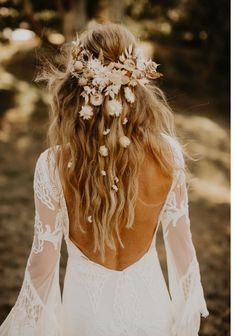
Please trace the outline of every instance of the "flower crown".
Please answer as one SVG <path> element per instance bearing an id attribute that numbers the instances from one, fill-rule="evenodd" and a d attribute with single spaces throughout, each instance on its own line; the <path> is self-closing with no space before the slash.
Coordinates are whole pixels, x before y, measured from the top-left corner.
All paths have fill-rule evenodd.
<path id="1" fill-rule="evenodd" d="M 148 84 L 149 79 L 155 79 L 163 76 L 155 69 L 160 65 L 150 60 L 146 60 L 140 48 L 135 48 L 131 45 L 125 49 L 124 53 L 120 55 L 117 62 L 111 62 L 107 65 L 104 65 L 104 59 L 102 49 L 97 59 L 83 46 L 78 37 L 75 41 L 72 41 L 72 64 L 70 70 L 71 74 L 78 79 L 78 84 L 84 88 L 81 94 L 86 101 L 79 114 L 84 119 L 90 119 L 94 113 L 93 106 L 98 106 L 103 103 L 105 96 L 109 96 L 108 107 L 109 115 L 119 117 L 122 112 L 122 106 L 117 97 L 121 88 L 124 87 L 124 95 L 127 102 L 132 104 L 135 100 L 135 96 L 132 89 L 139 83 L 142 85 Z"/>
<path id="2" fill-rule="evenodd" d="M 110 116 L 119 117 L 122 115 L 122 104 L 119 98 L 119 91 L 123 88 L 124 96 L 127 102 L 131 104 L 135 102 L 134 88 L 137 84 L 146 85 L 150 80 L 157 79 L 163 75 L 157 71 L 158 64 L 154 62 L 150 59 L 148 60 L 144 57 L 141 49 L 132 47 L 134 45 L 129 45 L 119 57 L 117 62 L 111 62 L 107 65 L 104 64 L 104 58 L 102 49 L 97 58 L 85 48 L 77 36 L 76 40 L 72 42 L 72 62 L 69 70 L 73 77 L 77 78 L 79 84 L 82 88 L 81 96 L 84 98 L 84 104 L 79 112 L 80 117 L 86 120 L 91 119 L 94 114 L 94 108 L 103 104 L 105 97 L 109 96 L 105 103 Z M 120 145 L 126 148 L 130 143 L 130 139 L 126 136 L 120 136 L 119 141 Z M 104 157 L 108 156 L 108 148 L 103 144 L 99 149 L 99 154 Z M 110 132 L 110 128 L 105 128 L 102 135 L 106 136 Z M 111 188 L 117 192 L 118 188 L 114 182 Z M 122 121 L 122 124 L 126 124 L 129 120 L 125 117 Z M 106 172 L 102 169 L 101 175 L 105 176 Z M 118 178 L 116 176 L 113 181 L 118 182 Z"/>

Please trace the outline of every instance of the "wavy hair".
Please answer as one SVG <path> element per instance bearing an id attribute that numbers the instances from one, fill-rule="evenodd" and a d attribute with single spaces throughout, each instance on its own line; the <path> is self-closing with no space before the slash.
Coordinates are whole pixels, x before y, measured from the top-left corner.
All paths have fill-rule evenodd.
<path id="1" fill-rule="evenodd" d="M 166 148 L 166 142 L 161 133 L 175 137 L 175 131 L 172 111 L 162 90 L 153 84 L 134 86 L 135 102 L 131 105 L 127 103 L 122 90 L 120 90 L 119 98 L 123 105 L 122 116 L 128 118 L 128 123 L 122 124 L 121 118 L 111 117 L 106 108 L 106 103 L 96 107 L 95 116 L 89 120 L 84 120 L 78 115 L 84 100 L 80 95 L 82 89 L 69 71 L 71 59 L 70 50 L 60 68 L 48 64 L 40 79 L 47 80 L 48 88 L 52 101 L 47 138 L 49 147 L 55 148 L 58 144 L 60 149 L 57 153 L 57 163 L 65 197 L 72 201 L 70 224 L 70 230 L 79 230 L 86 235 L 87 230 L 93 233 L 94 243 L 94 253 L 99 250 L 102 262 L 104 262 L 106 246 L 116 251 L 116 238 L 122 248 L 124 246 L 120 236 L 121 228 L 132 228 L 134 221 L 134 208 L 138 191 L 138 177 L 141 165 L 146 155 L 151 156 L 160 166 L 164 174 L 172 177 L 173 171 L 173 163 L 170 155 Z M 113 61 L 116 62 L 118 58 L 131 43 L 135 48 L 138 42 L 131 32 L 122 25 L 111 23 L 98 24 L 82 32 L 79 37 L 85 47 L 97 58 L 102 49 L 105 64 Z M 126 148 L 120 146 L 118 139 L 124 135 L 130 138 L 131 144 Z M 106 145 L 110 154 L 106 157 L 101 156 L 98 151 L 101 145 Z M 115 175 L 119 178 L 118 191 L 112 190 Z M 110 128 L 110 133 L 104 137 L 103 132 L 105 128 Z M 106 177 L 101 175 L 101 169 L 106 171 Z M 68 170 L 68 163 L 72 159 L 72 166 Z M 92 223 L 87 220 L 91 214 L 93 219 Z"/>

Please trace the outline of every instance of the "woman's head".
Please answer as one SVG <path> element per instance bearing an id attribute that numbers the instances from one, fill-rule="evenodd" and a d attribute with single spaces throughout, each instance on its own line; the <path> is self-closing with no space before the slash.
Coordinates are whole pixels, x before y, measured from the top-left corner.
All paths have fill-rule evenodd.
<path id="1" fill-rule="evenodd" d="M 97 24 L 89 29 L 80 34 L 80 39 L 85 48 L 89 50 L 95 57 L 98 57 L 101 49 L 103 52 L 105 62 L 116 62 L 119 57 L 124 51 L 127 48 L 132 44 L 135 48 L 138 43 L 136 39 L 132 33 L 128 29 L 121 25 L 117 24 L 109 23 L 104 24 Z"/>
<path id="2" fill-rule="evenodd" d="M 144 78 L 140 67 L 134 75 L 133 85 L 130 86 L 135 99 L 128 100 L 122 85 L 110 95 L 114 83 L 108 81 L 104 87 L 99 86 L 103 98 L 99 105 L 93 105 L 88 90 L 93 89 L 94 82 L 90 80 L 89 85 L 81 81 L 81 76 L 76 74 L 72 71 L 74 63 L 80 53 L 75 50 L 73 45 L 59 70 L 52 66 L 47 69 L 43 77 L 47 79 L 49 91 L 52 99 L 52 106 L 48 134 L 49 146 L 55 149 L 55 145 L 60 145 L 60 150 L 57 157 L 58 166 L 65 195 L 72 200 L 71 219 L 70 226 L 71 230 L 80 230 L 85 233 L 86 229 L 92 231 L 94 236 L 94 251 L 99 251 L 104 262 L 105 246 L 115 250 L 117 240 L 123 246 L 120 236 L 121 225 L 127 228 L 132 227 L 134 219 L 134 207 L 138 190 L 137 179 L 142 162 L 147 155 L 152 157 L 160 166 L 165 174 L 172 175 L 172 161 L 170 155 L 166 153 L 166 143 L 161 133 L 174 135 L 173 116 L 162 91 Z M 112 63 L 119 62 L 120 57 L 129 47 L 132 55 L 138 44 L 137 40 L 123 25 L 109 23 L 96 25 L 80 34 L 79 39 L 84 49 L 95 59 L 100 59 L 108 72 Z M 121 107 L 120 111 L 117 115 L 111 112 L 112 106 L 106 103 L 109 101 L 117 101 Z M 90 116 L 84 117 L 83 106 L 91 106 L 93 111 Z M 129 139 L 130 143 L 123 144 L 119 139 Z M 125 72 L 131 82 L 132 72 Z M 85 56 L 84 67 L 87 60 Z"/>

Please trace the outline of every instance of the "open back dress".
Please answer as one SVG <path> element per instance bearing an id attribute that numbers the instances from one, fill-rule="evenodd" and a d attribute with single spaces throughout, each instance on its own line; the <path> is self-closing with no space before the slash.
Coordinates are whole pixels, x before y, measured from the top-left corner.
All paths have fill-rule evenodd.
<path id="1" fill-rule="evenodd" d="M 165 137 L 171 146 L 174 158 L 174 174 L 171 186 L 157 220 L 156 228 L 148 250 L 141 258 L 121 271 L 110 269 L 89 259 L 72 241 L 69 236 L 69 217 L 65 199 L 57 168 L 54 176 L 55 159 L 51 151 L 47 149 L 40 154 L 36 164 L 34 178 L 35 219 L 33 244 L 28 260 L 21 290 L 14 306 L 0 328 L 0 336 L 197 336 L 200 326 L 200 317 L 209 315 L 207 308 L 201 283 L 199 266 L 191 235 L 188 207 L 188 196 L 184 169 L 184 161 L 180 146 L 177 141 L 165 135 Z M 168 289 L 162 273 L 156 248 L 156 237 L 160 224 L 162 228 L 166 252 L 168 275 Z M 67 246 L 68 257 L 63 290 L 62 294 L 59 285 L 60 250 L 63 235 Z"/>

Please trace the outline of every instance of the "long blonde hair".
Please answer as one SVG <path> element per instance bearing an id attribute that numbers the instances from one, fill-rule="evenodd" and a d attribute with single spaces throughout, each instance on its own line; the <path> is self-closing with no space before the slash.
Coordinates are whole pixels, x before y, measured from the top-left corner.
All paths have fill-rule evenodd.
<path id="1" fill-rule="evenodd" d="M 94 239 L 94 252 L 99 251 L 103 262 L 105 261 L 105 253 L 106 245 L 116 251 L 115 236 L 120 244 L 124 248 L 120 235 L 121 228 L 132 228 L 134 220 L 134 207 L 138 190 L 138 176 L 141 165 L 146 155 L 150 155 L 160 166 L 164 174 L 172 176 L 173 164 L 169 154 L 166 150 L 166 143 L 163 138 L 162 133 L 175 137 L 174 121 L 172 112 L 161 89 L 156 86 L 150 84 L 143 86 L 137 85 L 134 90 L 136 100 L 132 105 L 128 105 L 121 92 L 119 98 L 123 104 L 122 116 L 128 118 L 128 123 L 123 125 L 120 118 L 111 118 L 106 110 L 106 104 L 97 107 L 96 116 L 90 120 L 83 120 L 78 113 L 81 109 L 82 99 L 80 95 L 82 89 L 71 75 L 69 69 L 70 56 L 68 56 L 60 69 L 50 65 L 42 77 L 48 81 L 48 87 L 52 100 L 52 104 L 48 134 L 48 144 L 51 149 L 60 144 L 60 150 L 56 156 L 64 193 L 73 200 L 71 212 L 70 227 L 86 234 L 86 227 L 80 223 L 85 222 L 88 230 L 92 231 Z M 102 48 L 105 64 L 116 60 L 130 44 L 137 47 L 137 42 L 133 34 L 120 24 L 108 23 L 97 25 L 84 31 L 79 37 L 85 47 L 97 58 Z M 130 138 L 131 144 L 125 149 L 118 144 L 119 137 L 125 135 Z M 109 150 L 109 157 L 102 157 L 98 154 L 98 150 L 101 145 L 105 145 Z M 114 180 L 114 176 L 119 176 L 118 191 L 114 192 L 111 188 Z M 110 132 L 105 138 L 102 132 L 106 127 L 110 128 Z M 70 159 L 74 162 L 69 170 L 67 166 Z M 101 170 L 106 170 L 106 179 L 101 174 Z M 91 214 L 93 219 L 92 223 L 87 221 Z"/>

